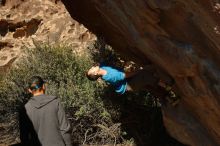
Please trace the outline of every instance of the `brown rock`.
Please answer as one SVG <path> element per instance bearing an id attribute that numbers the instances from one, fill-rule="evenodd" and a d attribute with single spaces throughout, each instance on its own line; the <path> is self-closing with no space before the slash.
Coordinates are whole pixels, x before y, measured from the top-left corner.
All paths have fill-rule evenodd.
<path id="1" fill-rule="evenodd" d="M 24 37 L 26 34 L 26 30 L 23 28 L 17 28 L 13 35 L 13 38 Z"/>
<path id="2" fill-rule="evenodd" d="M 8 22 L 7 21 L 3 19 L 4 20 L 0 20 L 0 34 L 1 36 L 5 36 L 7 34 L 8 28 Z"/>
<path id="3" fill-rule="evenodd" d="M 21 47 L 25 46 L 28 47 L 34 47 L 33 39 L 36 42 L 49 43 L 53 44 L 59 42 L 69 45 L 75 46 L 74 49 L 79 50 L 85 49 L 91 43 L 96 40 L 95 35 L 91 34 L 85 27 L 74 20 L 70 17 L 62 3 L 58 0 L 3 0 L 2 5 L 0 9 L 0 57 L 8 56 L 6 60 L 0 60 L 0 70 L 6 70 L 2 68 L 4 68 L 14 57 L 19 58 L 21 55 Z"/>
<path id="4" fill-rule="evenodd" d="M 96 34 L 103 36 L 108 43 L 116 50 L 123 55 L 141 64 L 145 64 L 147 59 L 160 70 L 162 70 L 173 78 L 176 82 L 176 90 L 182 97 L 178 106 L 174 107 L 170 106 L 163 106 L 163 117 L 165 125 L 170 134 L 184 144 L 196 146 L 215 146 L 220 145 L 220 61 L 220 39 L 219 26 L 220 22 L 219 15 L 219 3 L 216 1 L 210 1 L 202 0 L 198 1 L 172 0 L 128 0 L 124 1 L 112 0 L 104 0 L 100 1 L 96 0 L 62 0 L 72 17 L 74 19 L 85 25 L 88 29 Z"/>

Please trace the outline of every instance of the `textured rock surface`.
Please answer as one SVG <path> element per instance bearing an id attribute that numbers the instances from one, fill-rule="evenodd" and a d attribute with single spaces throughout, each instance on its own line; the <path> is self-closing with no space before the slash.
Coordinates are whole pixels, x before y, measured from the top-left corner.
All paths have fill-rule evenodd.
<path id="1" fill-rule="evenodd" d="M 0 72 L 5 71 L 15 60 L 21 56 L 21 48 L 25 46 L 28 47 L 33 47 L 33 40 L 38 42 L 42 42 L 46 43 L 49 42 L 53 44 L 58 42 L 67 44 L 73 46 L 77 51 L 87 47 L 88 45 L 96 39 L 85 27 L 77 22 L 71 18 L 69 14 L 66 10 L 62 3 L 56 0 L 0 0 Z"/>
<path id="2" fill-rule="evenodd" d="M 104 36 L 107 42 L 126 57 L 133 59 L 137 62 L 144 64 L 150 62 L 171 76 L 176 82 L 176 90 L 182 97 L 178 106 L 174 107 L 168 105 L 163 107 L 163 114 L 165 126 L 171 135 L 183 143 L 195 146 L 215 146 L 220 145 L 220 61 L 220 36 L 219 29 L 220 25 L 219 12 L 219 5 L 218 1 L 212 0 L 120 0 L 62 0 L 68 10 L 73 18 L 86 26 L 90 30 L 97 34 Z"/>

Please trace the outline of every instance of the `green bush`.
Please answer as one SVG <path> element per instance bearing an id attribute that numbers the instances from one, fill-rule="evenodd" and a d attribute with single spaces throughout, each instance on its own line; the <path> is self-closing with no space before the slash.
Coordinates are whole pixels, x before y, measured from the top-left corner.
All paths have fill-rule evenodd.
<path id="1" fill-rule="evenodd" d="M 78 54 L 74 53 L 74 48 L 67 46 L 62 46 L 38 45 L 34 48 L 24 48 L 24 54 L 22 58 L 18 60 L 16 64 L 12 67 L 6 75 L 0 77 L 0 123 L 4 122 L 8 124 L 4 133 L 12 135 L 12 140 L 19 137 L 17 129 L 19 129 L 16 118 L 19 107 L 23 105 L 31 96 L 26 91 L 27 80 L 32 76 L 37 75 L 43 77 L 47 82 L 47 94 L 57 95 L 62 101 L 65 107 L 73 128 L 72 135 L 74 143 L 99 145 L 120 143 L 129 144 L 133 143 L 137 140 L 149 142 L 152 136 L 150 136 L 157 127 L 161 127 L 161 125 L 150 124 L 149 115 L 153 117 L 153 123 L 157 123 L 154 119 L 158 118 L 158 112 L 154 113 L 149 111 L 152 106 L 158 106 L 157 101 L 146 91 L 138 93 L 127 93 L 121 96 L 115 94 L 112 88 L 107 88 L 105 83 L 90 82 L 85 76 L 85 72 L 96 62 L 105 61 L 111 65 L 115 65 L 119 67 L 124 67 L 128 62 L 123 60 L 108 45 L 107 47 L 103 44 L 96 43 L 90 47 L 89 52 L 85 52 Z M 0 131 L 0 142 L 2 136 Z M 124 131 L 121 130 L 123 126 Z"/>
<path id="2" fill-rule="evenodd" d="M 26 86 L 26 82 L 31 76 L 36 75 L 42 76 L 48 83 L 47 93 L 59 96 L 63 101 L 66 107 L 74 107 L 78 106 L 85 109 L 82 111 L 88 112 L 91 107 L 90 106 L 95 102 L 96 104 L 99 99 L 100 92 L 104 87 L 89 81 L 85 77 L 85 71 L 91 66 L 92 62 L 88 55 L 84 55 L 82 56 L 74 54 L 70 47 L 62 46 L 52 46 L 44 45 L 42 46 L 37 46 L 36 48 L 30 49 L 26 48 L 26 54 L 16 65 L 16 67 L 12 68 L 7 76 L 1 81 L 0 92 L 0 96 L 3 101 L 4 105 L 18 105 L 15 103 L 19 103 L 25 100 L 28 96 L 25 91 Z M 96 105 L 99 107 L 102 105 Z"/>
<path id="3" fill-rule="evenodd" d="M 60 97 L 67 111 L 74 128 L 73 133 L 74 141 L 78 143 L 99 143 L 100 141 L 108 143 L 112 143 L 115 141 L 115 137 L 109 138 L 107 133 L 103 139 L 103 129 L 96 126 L 99 125 L 103 125 L 106 127 L 110 127 L 114 125 L 112 121 L 111 117 L 102 100 L 106 86 L 104 83 L 90 82 L 85 76 L 85 71 L 89 69 L 94 62 L 93 61 L 88 53 L 74 54 L 72 48 L 67 46 L 59 46 L 39 45 L 34 48 L 24 48 L 25 54 L 7 74 L 0 82 L 0 111 L 2 120 L 9 119 L 8 115 L 16 113 L 21 105 L 31 97 L 26 91 L 27 80 L 32 76 L 37 75 L 43 77 L 48 82 L 47 87 L 47 94 L 51 94 Z M 87 140 L 84 138 L 87 131 Z M 97 132 L 102 134 L 98 136 Z M 5 113 L 11 113 L 6 115 Z"/>

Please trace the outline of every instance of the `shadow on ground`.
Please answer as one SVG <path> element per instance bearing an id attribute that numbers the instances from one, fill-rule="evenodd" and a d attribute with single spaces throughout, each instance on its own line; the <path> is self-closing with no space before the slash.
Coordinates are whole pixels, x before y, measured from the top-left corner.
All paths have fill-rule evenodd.
<path id="1" fill-rule="evenodd" d="M 160 107 L 150 106 L 146 103 L 146 96 L 144 96 L 140 94 L 140 96 L 136 95 L 124 94 L 126 95 L 120 96 L 121 95 L 108 96 L 107 102 L 106 104 L 107 106 L 109 102 L 108 100 L 119 107 L 121 115 L 119 121 L 115 121 L 121 123 L 122 123 L 122 127 L 126 134 L 125 138 L 128 139 L 133 138 L 137 146 L 185 146 L 170 136 L 167 132 L 163 124 L 161 108 Z"/>

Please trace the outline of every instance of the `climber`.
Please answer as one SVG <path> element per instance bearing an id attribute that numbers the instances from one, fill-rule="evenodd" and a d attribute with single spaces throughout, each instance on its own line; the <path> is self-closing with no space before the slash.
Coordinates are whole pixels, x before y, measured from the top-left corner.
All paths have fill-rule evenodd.
<path id="1" fill-rule="evenodd" d="M 101 65 L 97 65 L 92 67 L 87 71 L 86 75 L 89 80 L 94 81 L 101 79 L 114 86 L 116 92 L 120 94 L 124 94 L 127 91 L 138 91 L 146 89 L 154 89 L 158 87 L 167 88 L 168 86 L 168 84 L 159 79 L 153 72 L 145 68 L 140 70 L 136 72 L 124 72 L 123 69 L 116 68 L 116 67 Z"/>
<path id="2" fill-rule="evenodd" d="M 21 138 L 22 144 L 26 146 L 33 146 L 31 145 L 38 146 L 71 146 L 70 125 L 65 115 L 64 109 L 61 105 L 60 100 L 55 96 L 45 95 L 45 83 L 41 77 L 37 76 L 33 76 L 30 80 L 28 84 L 28 91 L 33 95 L 25 105 L 23 112 L 20 118 Z"/>

